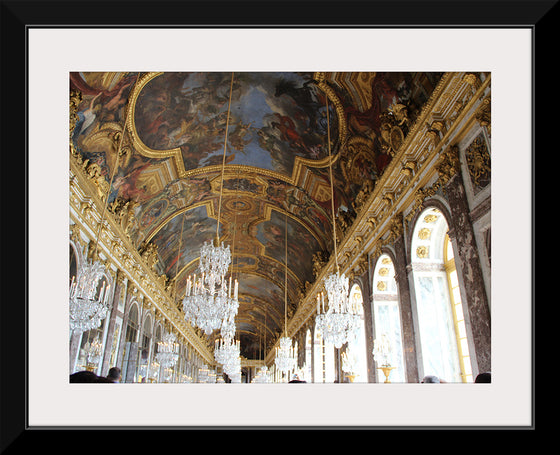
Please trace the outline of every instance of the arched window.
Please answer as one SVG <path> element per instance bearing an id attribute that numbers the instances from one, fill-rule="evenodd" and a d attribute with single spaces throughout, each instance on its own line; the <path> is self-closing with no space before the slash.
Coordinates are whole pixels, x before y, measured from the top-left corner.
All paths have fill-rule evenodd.
<path id="1" fill-rule="evenodd" d="M 334 382 L 335 378 L 335 370 L 334 347 L 333 343 L 325 343 L 320 330 L 315 326 L 314 347 L 314 382 L 319 383 Z"/>
<path id="2" fill-rule="evenodd" d="M 470 366 L 464 321 L 456 271 L 453 260 L 453 251 L 447 235 L 448 227 L 447 221 L 441 212 L 435 208 L 429 208 L 422 213 L 415 226 L 413 234 L 411 255 L 420 338 L 423 375 L 435 375 L 448 382 L 465 382 L 471 378 Z M 469 369 L 460 368 L 465 362 L 469 364 Z"/>
<path id="3" fill-rule="evenodd" d="M 356 308 L 358 313 L 361 317 L 361 322 L 359 331 L 355 339 L 348 343 L 345 356 L 353 365 L 353 372 L 355 376 L 354 382 L 368 382 L 367 367 L 367 353 L 365 339 L 365 332 L 362 291 L 358 284 L 354 284 L 350 291 L 349 298 L 351 302 Z"/>
<path id="4" fill-rule="evenodd" d="M 157 323 L 154 336 L 153 343 L 153 353 L 151 357 L 151 361 L 150 366 L 148 372 L 148 382 L 158 382 L 161 375 L 161 365 L 157 361 L 156 357 L 157 353 L 157 343 L 162 341 L 162 329 L 161 324 Z"/>
<path id="5" fill-rule="evenodd" d="M 148 375 L 148 368 L 150 357 L 151 352 L 152 326 L 152 319 L 150 313 L 145 318 L 142 330 L 142 335 L 140 340 L 140 344 L 138 352 L 139 359 L 138 360 L 138 374 L 140 382 L 146 382 Z"/>
<path id="6" fill-rule="evenodd" d="M 123 382 L 134 382 L 135 378 L 137 354 L 138 348 L 138 341 L 139 315 L 137 303 L 133 303 L 130 308 L 129 313 L 125 335 L 124 351 L 123 355 L 122 372 Z"/>
<path id="7" fill-rule="evenodd" d="M 390 382 L 406 382 L 406 378 L 403 357 L 401 324 L 398 291 L 396 282 L 394 265 L 390 257 L 386 254 L 382 254 L 379 258 L 374 271 L 373 288 L 373 307 L 374 327 L 375 339 L 380 338 L 383 334 L 388 338 L 391 348 L 391 357 L 389 362 L 395 369 L 390 371 Z M 377 382 L 385 382 L 385 376 L 382 371 L 376 368 L 376 373 Z M 380 366 L 374 356 L 374 361 L 376 361 L 376 367 Z"/>
<path id="8" fill-rule="evenodd" d="M 305 347 L 305 365 L 303 370 L 304 372 L 304 379 L 308 382 L 312 382 L 312 357 L 313 341 L 310 329 L 306 330 Z"/>
<path id="9" fill-rule="evenodd" d="M 455 264 L 453 249 L 449 236 L 445 235 L 444 258 L 444 267 L 447 275 L 449 292 L 453 313 L 461 371 L 461 374 L 463 382 L 473 382 L 472 370 L 470 358 L 465 320 L 460 292 L 457 272 Z"/>

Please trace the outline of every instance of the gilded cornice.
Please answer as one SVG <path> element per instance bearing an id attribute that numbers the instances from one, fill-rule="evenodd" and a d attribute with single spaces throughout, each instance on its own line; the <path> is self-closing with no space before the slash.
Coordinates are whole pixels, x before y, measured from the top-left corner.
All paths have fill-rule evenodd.
<path id="1" fill-rule="evenodd" d="M 119 269 L 123 271 L 129 281 L 134 283 L 135 287 L 150 301 L 152 306 L 168 320 L 177 332 L 210 364 L 214 364 L 214 358 L 204 340 L 199 337 L 190 325 L 184 319 L 179 311 L 172 303 L 172 297 L 166 292 L 163 281 L 142 258 L 118 222 L 110 214 L 104 218 L 98 242 L 99 247 L 107 258 Z M 96 194 L 96 185 L 86 176 L 80 163 L 71 154 L 70 159 L 70 206 L 71 218 L 90 239 L 94 239 L 99 229 L 99 223 L 101 217 L 99 208 L 104 207 L 104 201 Z"/>
<path id="2" fill-rule="evenodd" d="M 338 260 L 341 271 L 347 274 L 363 266 L 363 255 L 392 241 L 398 230 L 403 228 L 404 214 L 407 209 L 417 210 L 425 198 L 430 196 L 448 180 L 459 168 L 454 145 L 477 120 L 476 115 L 481 116 L 481 109 L 488 113 L 486 92 L 492 79 L 488 73 L 483 83 L 471 73 L 446 73 L 423 108 L 398 151 L 358 213 L 354 222 L 347 230 L 338 247 Z M 336 260 L 332 256 L 316 278 L 287 327 L 288 336 L 293 336 L 313 317 L 316 310 L 315 297 L 322 289 L 324 277 L 333 269 Z M 266 362 L 272 362 L 274 354 L 272 349 L 267 355 Z M 390 221 L 399 213 L 400 225 Z M 435 183 L 428 188 L 423 188 L 435 178 Z M 489 124 L 489 119 L 483 119 Z"/>

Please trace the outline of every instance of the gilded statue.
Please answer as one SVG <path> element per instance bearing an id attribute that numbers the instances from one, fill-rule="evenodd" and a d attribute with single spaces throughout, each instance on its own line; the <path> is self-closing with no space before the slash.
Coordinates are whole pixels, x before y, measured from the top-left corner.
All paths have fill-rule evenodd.
<path id="1" fill-rule="evenodd" d="M 408 110 L 406 105 L 398 103 L 394 103 L 385 111 L 381 115 L 381 124 L 379 141 L 383 150 L 391 156 L 394 156 L 404 141 L 404 137 L 408 132 L 409 125 Z"/>
<path id="2" fill-rule="evenodd" d="M 140 250 L 140 254 L 143 259 L 148 266 L 153 269 L 159 260 L 158 255 L 158 246 L 153 243 L 148 243 L 144 242 L 141 246 Z"/>
<path id="3" fill-rule="evenodd" d="M 329 254 L 325 251 L 319 251 L 312 255 L 313 269 L 313 273 L 315 278 L 317 278 L 321 272 L 321 271 L 325 265 L 328 261 L 329 257 Z"/>

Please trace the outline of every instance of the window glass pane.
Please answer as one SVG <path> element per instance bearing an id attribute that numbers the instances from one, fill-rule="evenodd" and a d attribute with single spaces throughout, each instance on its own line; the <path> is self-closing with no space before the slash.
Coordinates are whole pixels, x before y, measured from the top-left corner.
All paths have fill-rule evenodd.
<path id="1" fill-rule="evenodd" d="M 472 375 L 472 370 L 469 356 L 465 356 L 467 357 L 463 357 L 463 361 L 466 375 Z"/>
<path id="2" fill-rule="evenodd" d="M 461 348 L 464 353 L 468 353 L 468 345 L 467 340 L 468 339 L 464 338 L 460 340 L 461 342 Z"/>
<path id="3" fill-rule="evenodd" d="M 458 280 L 457 273 L 454 271 L 449 274 L 450 276 L 451 287 L 455 289 L 458 285 Z"/>
<path id="4" fill-rule="evenodd" d="M 466 331 L 465 324 L 463 323 L 459 323 L 458 326 L 459 338 L 466 338 Z"/>
<path id="5" fill-rule="evenodd" d="M 430 274 L 417 276 L 416 283 L 418 312 L 422 353 L 424 364 L 424 375 L 433 374 L 449 382 L 461 382 L 456 337 L 449 299 L 446 295 L 447 291 L 446 279 L 442 273 L 434 272 Z"/>
<path id="6" fill-rule="evenodd" d="M 451 260 L 454 257 L 452 245 L 450 241 L 449 237 L 447 237 L 446 254 L 447 252 L 447 260 Z"/>
<path id="7" fill-rule="evenodd" d="M 463 309 L 462 308 L 462 304 L 460 303 L 456 305 L 455 306 L 456 317 L 459 322 L 460 321 L 464 319 Z"/>
<path id="8" fill-rule="evenodd" d="M 456 304 L 461 302 L 460 292 L 458 287 L 454 288 L 452 292 L 453 292 L 453 297 L 455 305 Z"/>

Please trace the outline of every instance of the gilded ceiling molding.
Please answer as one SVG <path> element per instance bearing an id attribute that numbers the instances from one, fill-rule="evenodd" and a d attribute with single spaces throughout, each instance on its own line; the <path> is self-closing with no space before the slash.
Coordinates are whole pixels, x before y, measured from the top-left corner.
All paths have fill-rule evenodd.
<path id="1" fill-rule="evenodd" d="M 140 140 L 135 124 L 134 117 L 136 103 L 139 95 L 143 88 L 152 80 L 164 72 L 148 72 L 143 75 L 134 86 L 132 91 L 129 96 L 129 101 L 126 114 L 127 122 L 126 127 L 131 135 L 134 148 L 141 154 L 150 158 L 160 158 L 173 157 L 180 177 L 183 177 L 185 173 L 181 150 L 180 148 L 176 148 L 168 150 L 159 150 L 151 149 Z"/>

